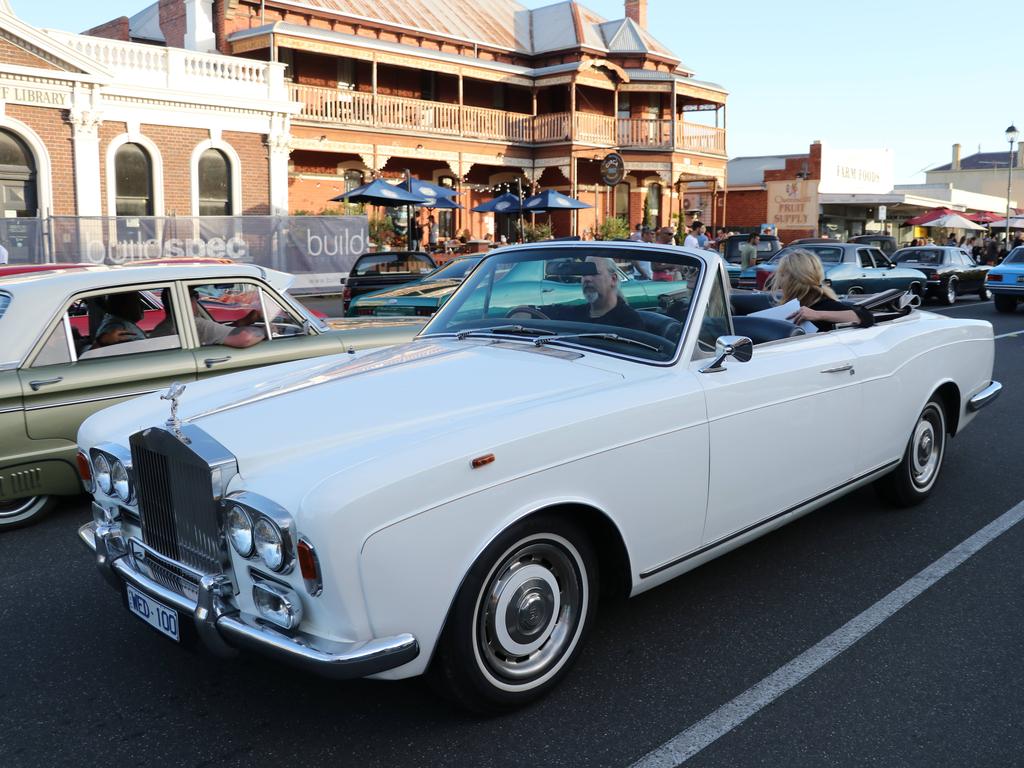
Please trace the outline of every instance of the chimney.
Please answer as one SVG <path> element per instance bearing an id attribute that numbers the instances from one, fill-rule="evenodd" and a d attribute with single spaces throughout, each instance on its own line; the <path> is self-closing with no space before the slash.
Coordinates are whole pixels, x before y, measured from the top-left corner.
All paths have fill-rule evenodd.
<path id="1" fill-rule="evenodd" d="M 952 164 L 951 166 L 952 170 L 957 171 L 961 170 L 961 144 L 957 143 L 952 146 Z"/>
<path id="2" fill-rule="evenodd" d="M 647 29 L 647 0 L 625 0 L 625 13 L 626 17 L 632 20 L 643 29 Z"/>

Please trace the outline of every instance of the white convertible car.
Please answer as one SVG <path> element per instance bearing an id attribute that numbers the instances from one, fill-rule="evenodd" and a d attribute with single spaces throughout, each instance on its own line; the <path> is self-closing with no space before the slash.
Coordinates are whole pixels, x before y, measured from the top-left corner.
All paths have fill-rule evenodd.
<path id="1" fill-rule="evenodd" d="M 620 243 L 547 243 L 499 250 L 483 261 L 413 342 L 386 349 L 297 362 L 195 383 L 119 405 L 90 417 L 79 430 L 80 465 L 94 494 L 94 521 L 79 531 L 104 573 L 140 619 L 177 642 L 197 641 L 219 654 L 251 649 L 331 677 L 403 678 L 426 673 L 464 704 L 477 709 L 508 708 L 539 697 L 566 674 L 594 621 L 598 592 L 639 594 L 872 481 L 889 499 L 908 505 L 926 497 L 938 480 L 947 444 L 1001 388 L 992 378 L 994 346 L 991 325 L 918 311 L 895 300 L 875 312 L 876 325 L 807 334 L 789 322 L 748 316 L 753 298 L 730 297 L 724 263 L 710 252 Z M 647 286 L 646 308 L 634 309 L 622 300 L 620 265 L 639 258 L 668 277 L 666 293 Z M 571 302 L 551 285 L 579 285 Z"/>

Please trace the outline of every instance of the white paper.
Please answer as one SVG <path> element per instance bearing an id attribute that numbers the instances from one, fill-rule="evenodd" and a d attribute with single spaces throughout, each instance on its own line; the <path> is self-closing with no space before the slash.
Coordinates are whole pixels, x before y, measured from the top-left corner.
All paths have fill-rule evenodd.
<path id="1" fill-rule="evenodd" d="M 781 320 L 786 320 L 800 309 L 800 305 L 798 300 L 794 299 L 786 303 L 748 314 L 747 317 L 758 317 Z M 814 324 L 808 321 L 803 321 L 800 326 L 807 334 L 816 333 L 818 329 Z"/>

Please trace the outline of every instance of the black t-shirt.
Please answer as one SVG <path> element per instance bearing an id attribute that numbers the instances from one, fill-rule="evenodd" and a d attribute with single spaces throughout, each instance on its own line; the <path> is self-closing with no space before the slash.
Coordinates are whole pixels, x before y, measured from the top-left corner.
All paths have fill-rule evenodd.
<path id="1" fill-rule="evenodd" d="M 543 310 L 551 319 L 578 322 L 584 322 L 611 325 L 638 330 L 644 330 L 643 321 L 638 313 L 624 301 L 620 299 L 612 310 L 600 316 L 590 316 L 590 305 L 586 303 L 565 307 L 550 307 Z"/>
<path id="2" fill-rule="evenodd" d="M 817 302 L 810 306 L 811 309 L 818 311 L 845 311 L 849 310 L 855 312 L 858 318 L 858 327 L 868 327 L 874 325 L 874 317 L 871 312 L 863 308 L 823 296 Z M 812 321 L 817 327 L 819 331 L 829 331 L 834 330 L 836 324 L 826 321 Z"/>

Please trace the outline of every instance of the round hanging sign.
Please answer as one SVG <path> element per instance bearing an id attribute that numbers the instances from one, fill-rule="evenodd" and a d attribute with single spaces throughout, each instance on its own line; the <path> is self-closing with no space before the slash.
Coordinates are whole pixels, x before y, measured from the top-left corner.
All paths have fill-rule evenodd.
<path id="1" fill-rule="evenodd" d="M 622 156 L 617 153 L 609 153 L 602 161 L 600 168 L 602 182 L 609 186 L 616 186 L 622 182 L 626 174 L 625 164 Z"/>

